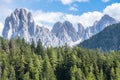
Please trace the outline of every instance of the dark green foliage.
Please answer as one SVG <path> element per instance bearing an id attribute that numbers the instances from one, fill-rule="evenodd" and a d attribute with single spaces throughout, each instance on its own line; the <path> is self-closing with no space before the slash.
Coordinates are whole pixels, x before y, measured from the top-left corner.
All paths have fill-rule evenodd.
<path id="1" fill-rule="evenodd" d="M 89 39 L 82 42 L 79 46 L 80 46 L 91 49 L 97 49 L 98 48 L 104 51 L 116 50 L 120 50 L 120 23 L 116 23 L 118 24 L 114 24 L 107 27 L 102 31 L 99 33 L 95 35 Z"/>
<path id="2" fill-rule="evenodd" d="M 37 54 L 43 56 L 43 48 L 41 40 L 39 38 L 38 44 L 37 42 L 37 46 L 35 52 Z"/>
<path id="3" fill-rule="evenodd" d="M 30 45 L 25 42 L 23 38 L 23 40 L 19 38 L 15 40 L 12 39 L 8 41 L 3 39 L 4 38 L 0 38 L 0 80 L 120 80 L 120 52 L 118 51 L 111 51 L 108 53 L 104 53 L 99 50 L 93 51 L 95 50 L 89 50 L 78 47 L 71 48 L 67 45 L 66 45 L 63 47 L 58 47 L 54 48 L 50 47 L 46 48 L 43 47 L 41 42 L 39 39 L 37 47 L 34 43 L 33 41 L 31 45 Z"/>
<path id="4" fill-rule="evenodd" d="M 32 38 L 31 47 L 32 51 L 35 52 L 35 43 L 33 39 Z"/>

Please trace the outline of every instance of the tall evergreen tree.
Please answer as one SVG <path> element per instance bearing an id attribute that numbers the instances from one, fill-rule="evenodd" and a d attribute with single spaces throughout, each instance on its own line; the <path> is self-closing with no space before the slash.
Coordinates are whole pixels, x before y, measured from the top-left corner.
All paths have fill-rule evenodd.
<path id="1" fill-rule="evenodd" d="M 41 40 L 39 39 L 38 43 L 37 41 L 36 53 L 37 54 L 43 56 L 43 48 Z"/>

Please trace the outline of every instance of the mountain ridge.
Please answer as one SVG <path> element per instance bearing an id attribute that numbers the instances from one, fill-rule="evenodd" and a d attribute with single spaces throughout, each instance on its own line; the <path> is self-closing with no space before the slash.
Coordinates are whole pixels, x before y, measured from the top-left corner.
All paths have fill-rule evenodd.
<path id="1" fill-rule="evenodd" d="M 50 32 L 49 29 L 42 27 L 39 26 L 35 24 L 32 14 L 25 9 L 17 9 L 12 13 L 11 14 L 11 15 L 6 18 L 4 27 L 3 32 L 3 34 L 2 32 L 4 38 L 7 39 L 13 38 L 17 38 L 18 36 L 25 39 L 26 41 L 31 43 L 31 42 L 33 39 L 36 44 L 37 42 L 40 38 L 44 46 L 61 46 L 62 44 L 62 42 L 54 35 L 52 35 L 54 34 Z"/>
<path id="2" fill-rule="evenodd" d="M 61 22 L 60 21 L 55 23 L 51 31 L 48 29 L 44 27 L 42 27 L 38 25 L 37 26 L 33 18 L 32 13 L 25 9 L 15 9 L 15 10 L 11 15 L 6 18 L 4 28 L 2 34 L 5 39 L 16 38 L 19 36 L 20 37 L 25 39 L 26 41 L 31 43 L 32 39 L 37 43 L 37 42 L 40 38 L 44 46 L 53 46 L 53 47 L 57 46 L 61 46 L 65 45 L 66 42 L 69 46 L 73 46 L 74 44 L 72 43 L 76 43 L 75 44 L 79 42 L 83 41 L 89 38 L 95 34 L 99 32 L 107 26 L 105 25 L 110 25 L 114 23 L 116 23 L 116 21 L 111 17 L 107 15 L 105 15 L 100 19 L 101 20 L 97 22 L 92 26 L 85 29 L 83 25 L 80 23 L 78 23 L 78 31 L 76 31 L 76 30 L 71 22 L 67 21 Z M 102 21 L 104 22 L 100 25 L 104 25 L 102 26 L 97 26 L 100 21 L 102 22 Z M 96 29 L 99 27 L 103 27 L 99 29 L 100 30 Z M 107 18 L 104 18 L 105 17 Z"/>
<path id="3" fill-rule="evenodd" d="M 98 33 L 90 38 L 91 39 L 86 40 L 79 44 L 79 46 L 81 46 L 85 48 L 92 49 L 97 49 L 97 48 L 102 50 L 105 51 L 116 50 L 120 50 L 120 41 L 119 43 L 120 39 L 120 33 L 119 35 L 120 31 L 120 23 L 116 23 L 116 24 L 111 25 L 107 27 L 102 31 L 99 33 Z"/>
<path id="4" fill-rule="evenodd" d="M 117 21 L 113 18 L 106 14 L 104 16 L 103 15 L 99 21 L 95 21 L 94 25 L 90 27 L 86 28 L 85 33 L 83 40 L 89 39 L 89 38 L 103 30 L 104 28 L 115 23 L 117 23 Z"/>

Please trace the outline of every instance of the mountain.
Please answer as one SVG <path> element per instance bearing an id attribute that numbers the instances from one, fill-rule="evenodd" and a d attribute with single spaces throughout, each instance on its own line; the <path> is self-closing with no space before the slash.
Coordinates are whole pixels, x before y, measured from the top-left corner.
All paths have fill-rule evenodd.
<path id="1" fill-rule="evenodd" d="M 113 18 L 108 15 L 104 15 L 100 20 L 95 22 L 93 26 L 86 28 L 85 33 L 85 35 L 81 37 L 83 37 L 83 40 L 89 39 L 89 38 L 97 33 L 98 33 L 104 29 L 106 27 L 115 23 L 117 23 L 117 21 Z"/>
<path id="2" fill-rule="evenodd" d="M 63 44 L 61 40 L 59 40 L 53 33 L 52 34 L 50 30 L 44 27 L 41 27 L 37 26 L 36 32 L 34 36 L 35 36 L 36 40 L 36 43 L 40 38 L 41 40 L 43 45 L 46 46 L 54 46 L 52 47 L 58 46 L 62 46 Z"/>
<path id="3" fill-rule="evenodd" d="M 120 23 L 116 23 L 118 24 L 114 24 L 107 27 L 102 31 L 99 33 L 95 35 L 89 39 L 84 41 L 81 43 L 80 43 L 79 47 L 80 46 L 91 49 L 97 49 L 98 48 L 104 51 L 113 50 L 120 50 Z"/>
<path id="4" fill-rule="evenodd" d="M 4 27 L 3 32 L 4 33 L 2 33 L 4 38 L 9 38 L 7 39 L 14 38 L 15 38 L 19 36 L 23 38 L 28 41 L 35 33 L 36 26 L 34 21 L 32 17 L 32 15 L 29 11 L 28 13 L 27 10 L 23 9 L 16 9 L 11 15 L 6 18 Z"/>
<path id="5" fill-rule="evenodd" d="M 108 15 L 104 15 L 100 20 L 95 22 L 93 26 L 86 28 L 80 23 L 78 23 L 78 31 L 76 31 L 76 30 L 71 22 L 67 21 L 61 22 L 56 22 L 53 27 L 51 31 L 48 29 L 42 26 L 36 25 L 36 24 L 33 18 L 32 13 L 25 9 L 16 9 L 11 15 L 6 18 L 3 31 L 2 34 L 5 39 L 17 38 L 18 36 L 25 39 L 27 42 L 31 43 L 32 40 L 34 40 L 36 44 L 37 42 L 40 38 L 44 46 L 61 46 L 65 44 L 66 43 L 71 46 L 75 45 L 85 40 L 90 38 L 90 37 L 103 30 L 106 26 L 116 23 L 117 21 Z"/>
<path id="6" fill-rule="evenodd" d="M 82 35 L 83 37 L 85 33 L 85 29 L 84 26 L 80 23 L 78 23 L 78 32 L 77 33 L 81 39 Z"/>
<path id="7" fill-rule="evenodd" d="M 17 9 L 12 13 L 11 14 L 11 15 L 6 18 L 4 28 L 2 34 L 5 39 L 16 38 L 19 36 L 19 37 L 24 38 L 27 42 L 31 42 L 32 40 L 33 39 L 36 43 L 40 38 L 44 46 L 61 46 L 62 44 L 62 42 L 52 33 L 50 32 L 52 31 L 48 31 L 50 30 L 44 27 L 41 27 L 35 24 L 35 22 L 31 13 L 32 12 L 29 12 L 25 9 Z"/>
<path id="8" fill-rule="evenodd" d="M 72 23 L 68 22 L 70 21 L 66 21 L 62 23 L 60 22 L 56 22 L 53 27 L 52 32 L 53 33 L 57 36 L 55 37 L 57 37 L 63 42 L 69 44 L 78 40 L 79 40 L 79 36 L 78 36 L 77 32 L 73 26 Z"/>

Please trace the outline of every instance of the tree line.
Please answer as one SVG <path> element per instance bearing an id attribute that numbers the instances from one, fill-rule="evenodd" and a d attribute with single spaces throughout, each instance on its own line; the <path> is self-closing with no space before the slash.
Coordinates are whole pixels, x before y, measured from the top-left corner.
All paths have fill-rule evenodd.
<path id="1" fill-rule="evenodd" d="M 67 44 L 65 46 L 59 47 L 46 47 L 48 48 L 43 47 L 41 41 L 39 40 L 36 46 L 33 40 L 31 44 L 25 42 L 25 40 L 18 37 L 17 39 L 6 40 L 1 37 L 0 38 L 0 80 L 120 80 L 120 52 L 118 51 L 103 52 L 98 49 L 97 50 L 83 49 L 85 48 L 75 46 L 74 48 L 69 47 Z"/>

